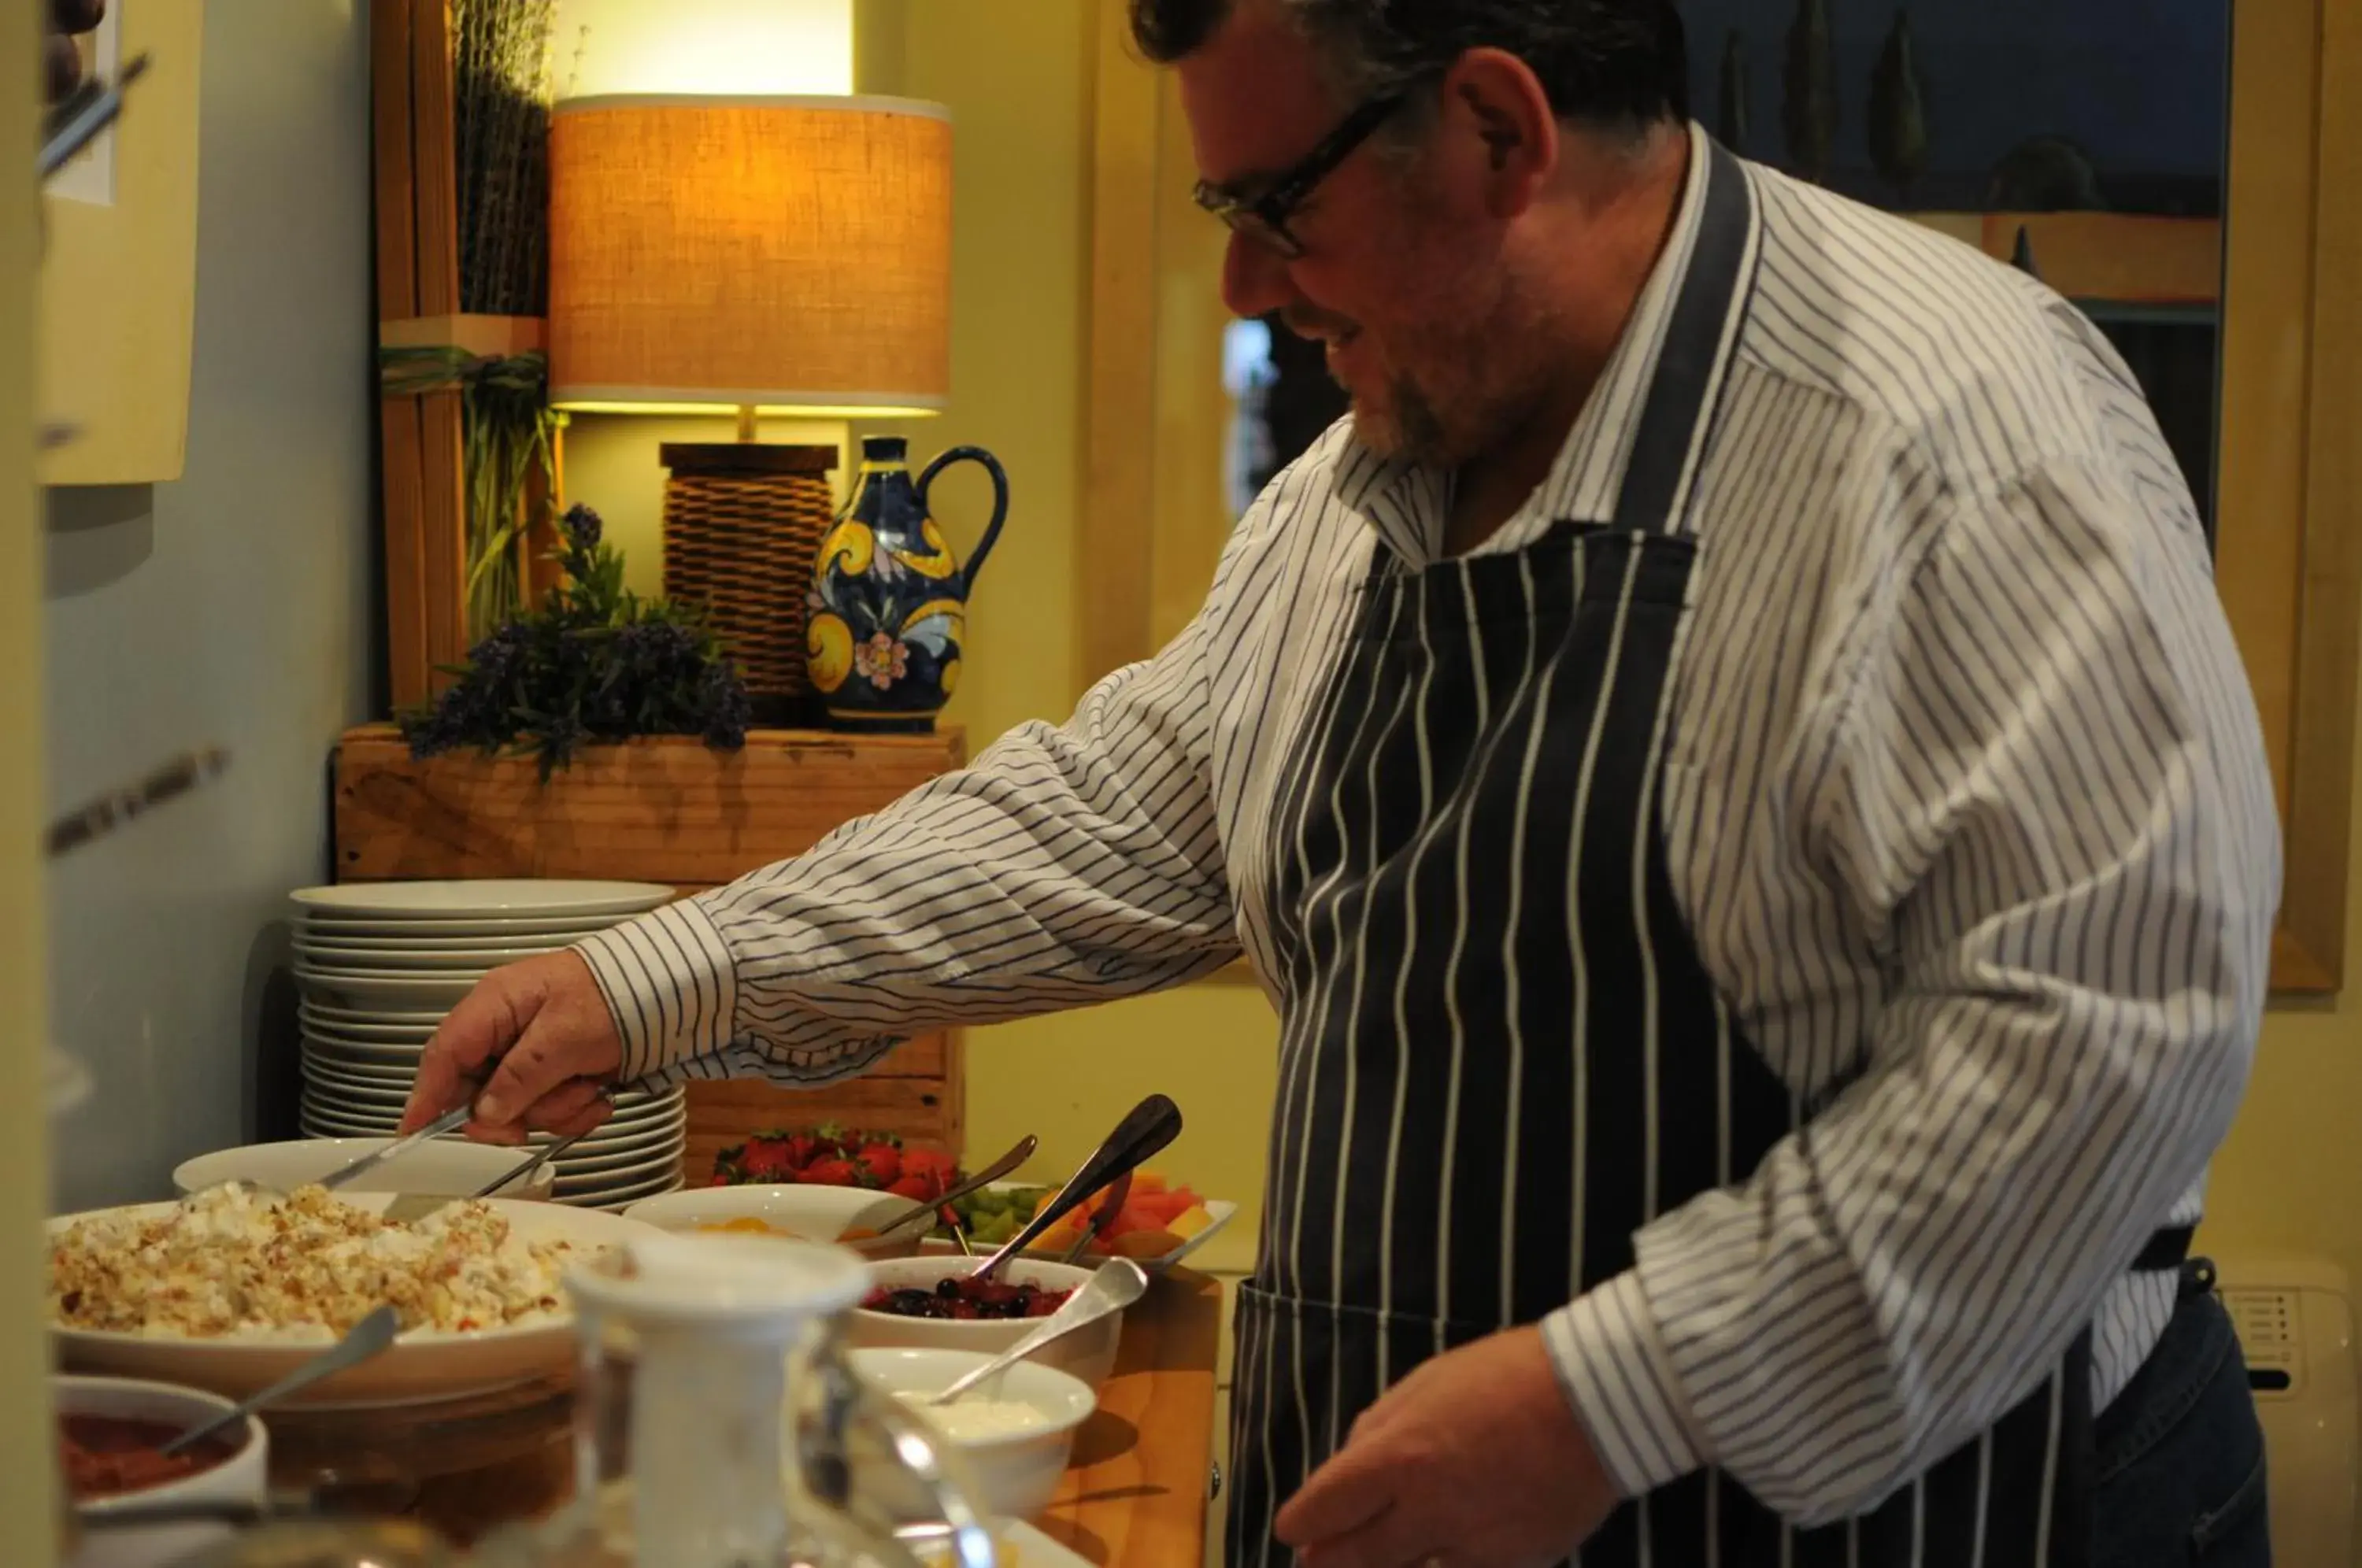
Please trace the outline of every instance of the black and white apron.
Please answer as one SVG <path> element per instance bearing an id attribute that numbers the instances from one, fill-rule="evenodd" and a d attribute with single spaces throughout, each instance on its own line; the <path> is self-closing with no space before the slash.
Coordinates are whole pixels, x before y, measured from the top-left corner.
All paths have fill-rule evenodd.
<path id="1" fill-rule="evenodd" d="M 1687 933 L 1669 881 L 1657 800 L 1672 673 L 1696 551 L 1686 502 L 1751 286 L 1757 228 L 1744 171 L 1715 149 L 1697 239 L 1611 524 L 1563 524 L 1529 547 L 1413 567 L 1381 544 L 1274 814 L 1272 909 L 1285 1024 L 1261 1259 L 1238 1304 L 1228 1547 L 1231 1568 L 1287 1563 L 1271 1520 L 1382 1391 L 1424 1359 L 1514 1324 L 1532 1323 L 1632 1265 L 1634 1231 L 1694 1195 L 1740 1180 L 1811 1112 L 1735 1030 Z M 1584 1566 L 2071 1564 L 2086 1554 L 2089 1332 L 2037 1390 L 1993 1428 L 1868 1516 L 1809 1532 L 1788 1528 L 1728 1476 L 1703 1471 L 1620 1508 L 1580 1553 Z M 2178 1267 L 2189 1239 L 2164 1233 L 2135 1266 Z"/>

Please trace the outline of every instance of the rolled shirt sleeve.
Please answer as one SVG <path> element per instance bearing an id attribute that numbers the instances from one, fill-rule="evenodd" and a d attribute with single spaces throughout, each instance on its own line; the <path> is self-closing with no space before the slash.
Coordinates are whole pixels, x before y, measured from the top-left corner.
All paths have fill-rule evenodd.
<path id="1" fill-rule="evenodd" d="M 1616 1481 L 1634 1496 L 1713 1463 L 1791 1521 L 1809 1526 L 1865 1511 L 1985 1429 L 2039 1385 L 2155 1229 L 2192 1196 L 2245 1089 L 2260 1012 L 2279 885 L 2279 833 L 2257 717 L 2206 572 L 2100 469 L 2060 459 L 1992 494 L 1962 501 L 1858 651 L 1825 732 L 1801 762 L 1795 827 L 1849 910 L 1857 952 L 1827 955 L 1822 974 L 1871 952 L 1890 977 L 1851 1083 L 1737 1187 L 1707 1193 L 1658 1218 L 1636 1235 L 1636 1266 L 1552 1316 L 1544 1328 L 1566 1391 Z"/>

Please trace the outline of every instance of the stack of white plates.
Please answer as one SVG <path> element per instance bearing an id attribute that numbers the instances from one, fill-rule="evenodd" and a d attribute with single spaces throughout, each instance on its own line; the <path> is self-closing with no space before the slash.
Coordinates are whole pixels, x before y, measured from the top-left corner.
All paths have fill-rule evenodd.
<path id="1" fill-rule="evenodd" d="M 399 1123 L 425 1046 L 445 1013 L 492 968 L 565 946 L 667 901 L 673 889 L 653 884 L 521 879 L 341 885 L 296 890 L 295 975 L 302 991 L 302 1132 L 314 1137 L 373 1136 L 392 1132 Z M 609 1121 L 558 1157 L 556 1198 L 562 1202 L 614 1210 L 682 1185 L 687 1114 L 684 1092 L 677 1088 L 657 1093 L 624 1092 Z"/>

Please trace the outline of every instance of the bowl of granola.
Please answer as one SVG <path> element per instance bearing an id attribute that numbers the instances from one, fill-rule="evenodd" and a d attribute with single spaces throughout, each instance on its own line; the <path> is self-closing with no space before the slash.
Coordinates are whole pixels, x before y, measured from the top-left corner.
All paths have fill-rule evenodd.
<path id="1" fill-rule="evenodd" d="M 387 1219 L 392 1193 L 331 1194 L 315 1186 L 281 1197 L 235 1187 L 201 1191 L 177 1203 L 141 1205 L 62 1217 L 49 1221 L 48 1303 L 53 1340 L 69 1370 L 182 1384 L 237 1400 L 271 1385 L 382 1303 L 395 1307 L 403 1330 L 386 1353 L 307 1389 L 290 1405 L 349 1408 L 436 1402 L 570 1373 L 575 1356 L 572 1314 L 560 1282 L 567 1269 L 659 1231 L 620 1216 L 554 1204 L 498 1200 L 454 1202 L 415 1221 Z"/>

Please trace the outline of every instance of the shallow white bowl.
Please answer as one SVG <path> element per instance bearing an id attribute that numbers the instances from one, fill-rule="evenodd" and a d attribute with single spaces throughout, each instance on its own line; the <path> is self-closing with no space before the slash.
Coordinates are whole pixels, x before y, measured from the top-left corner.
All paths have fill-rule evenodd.
<path id="1" fill-rule="evenodd" d="M 1028 1406 L 1039 1421 L 1025 1431 L 987 1438 L 950 1438 L 982 1495 L 972 1501 L 997 1518 L 1031 1520 L 1054 1499 L 1077 1430 L 1098 1407 L 1093 1389 L 1074 1375 L 1031 1361 L 1016 1364 L 964 1397 Z M 847 1361 L 858 1377 L 885 1394 L 935 1394 L 989 1359 L 988 1353 L 935 1349 L 868 1349 L 850 1351 Z M 933 1518 L 934 1513 L 908 1474 L 890 1463 L 883 1452 L 855 1452 L 855 1490 L 879 1497 L 901 1523 Z M 922 1408 L 910 1412 L 931 1424 L 938 1418 Z"/>
<path id="2" fill-rule="evenodd" d="M 956 1320 L 914 1318 L 856 1308 L 848 1317 L 846 1342 L 855 1347 L 944 1349 L 993 1354 L 1010 1347 L 1040 1323 L 1040 1319 Z M 1112 1372 L 1120 1342 L 1123 1314 L 1118 1312 L 1056 1342 L 1032 1359 L 1042 1364 L 1067 1371 L 1095 1391 Z M 958 1257 L 924 1256 L 874 1262 L 870 1266 L 873 1286 L 885 1288 L 933 1287 L 943 1277 L 973 1270 L 975 1262 Z M 1029 1283 L 1047 1290 L 1072 1290 L 1087 1283 L 1093 1271 L 1043 1260 L 1018 1257 L 1005 1265 L 999 1277 L 1010 1283 Z"/>
<path id="3" fill-rule="evenodd" d="M 250 1504 L 259 1508 L 267 1501 L 268 1437 L 261 1421 L 249 1416 L 241 1430 L 232 1429 L 241 1444 L 226 1461 L 209 1469 L 162 1485 L 78 1505 L 76 1511 L 86 1529 L 80 1548 L 67 1562 L 67 1568 L 152 1568 L 180 1561 L 236 1533 L 231 1523 L 196 1522 L 106 1529 L 104 1521 L 127 1510 L 175 1503 Z M 50 1380 L 56 1416 L 83 1415 L 151 1420 L 181 1429 L 229 1413 L 234 1402 L 200 1390 L 168 1384 L 106 1377 L 60 1375 Z"/>
<path id="4" fill-rule="evenodd" d="M 368 1408 L 428 1403 L 504 1388 L 539 1377 L 567 1375 L 575 1364 L 575 1334 L 570 1311 L 564 1309 L 524 1327 L 462 1332 L 415 1331 L 400 1334 L 390 1350 L 372 1360 L 313 1386 L 286 1402 L 289 1408 Z M 241 1400 L 280 1380 L 331 1342 L 327 1331 L 274 1339 L 155 1337 L 52 1326 L 52 1340 L 70 1370 L 170 1381 Z M 491 1199 L 491 1206 L 527 1240 L 566 1242 L 583 1252 L 616 1247 L 654 1233 L 651 1228 L 618 1216 L 557 1203 Z M 356 1207 L 381 1211 L 395 1196 L 385 1192 L 340 1195 Z M 161 1219 L 175 1206 L 150 1203 L 100 1213 Z M 56 1217 L 47 1223 L 52 1235 L 94 1214 Z"/>
<path id="5" fill-rule="evenodd" d="M 627 1211 L 631 1217 L 672 1231 L 690 1232 L 733 1220 L 756 1220 L 802 1241 L 834 1243 L 849 1227 L 875 1228 L 908 1207 L 908 1199 L 867 1189 L 814 1185 L 752 1185 L 690 1188 L 640 1204 Z M 909 1257 L 917 1252 L 922 1233 L 912 1233 L 886 1244 L 859 1240 L 841 1243 L 868 1258 Z"/>
<path id="6" fill-rule="evenodd" d="M 172 1172 L 176 1189 L 184 1196 L 231 1180 L 250 1180 L 285 1192 L 316 1180 L 392 1142 L 384 1138 L 301 1140 L 219 1150 L 184 1162 Z M 352 1191 L 463 1197 L 481 1188 L 524 1159 L 524 1151 L 438 1140 L 411 1150 L 363 1175 Z M 546 1164 L 527 1181 L 503 1190 L 502 1197 L 524 1199 L 547 1197 L 556 1176 Z"/>

